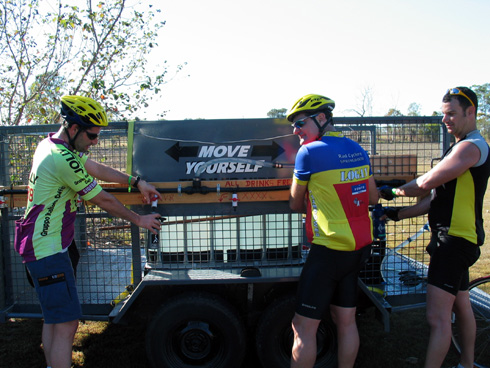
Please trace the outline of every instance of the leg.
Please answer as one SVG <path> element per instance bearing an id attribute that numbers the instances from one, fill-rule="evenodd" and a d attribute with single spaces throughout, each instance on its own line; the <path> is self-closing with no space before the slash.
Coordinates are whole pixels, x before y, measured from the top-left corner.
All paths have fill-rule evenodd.
<path id="1" fill-rule="evenodd" d="M 320 320 L 313 319 L 302 316 L 296 313 L 292 321 L 292 327 L 294 334 L 294 338 L 291 361 L 291 368 L 309 368 L 314 366 L 316 359 L 317 351 L 316 334 L 320 321 Z"/>
<path id="2" fill-rule="evenodd" d="M 53 368 L 70 368 L 72 361 L 72 349 L 74 337 L 78 326 L 78 320 L 55 324 L 44 324 L 42 336 L 44 351 L 47 363 L 47 364 Z"/>
<path id="3" fill-rule="evenodd" d="M 359 336 L 355 318 L 356 308 L 347 308 L 331 305 L 331 313 L 333 320 L 337 327 L 338 343 L 338 368 L 349 368 L 353 367 L 356 359 L 359 347 Z"/>
<path id="4" fill-rule="evenodd" d="M 52 337 L 54 333 L 54 324 L 48 324 L 44 323 L 43 325 L 42 332 L 42 343 L 45 357 L 48 368 L 49 367 L 53 366 L 52 365 L 50 357 L 50 352 L 52 348 Z"/>
<path id="5" fill-rule="evenodd" d="M 67 252 L 55 254 L 37 261 L 26 263 L 34 282 L 43 314 L 44 321 L 42 337 L 44 351 L 47 363 L 53 368 L 70 368 L 72 360 L 72 347 L 74 338 L 82 312 L 78 296 L 72 265 Z M 61 275 L 64 277 L 53 277 L 53 275 Z M 46 279 L 51 281 L 46 283 Z"/>
<path id="6" fill-rule="evenodd" d="M 455 296 L 433 285 L 427 285 L 427 318 L 430 328 L 430 334 L 428 348 L 426 356 L 425 368 L 440 368 L 449 349 L 451 341 L 451 316 L 452 308 L 456 298 Z"/>
<path id="7" fill-rule="evenodd" d="M 474 359 L 474 350 L 476 335 L 476 324 L 474 316 L 469 297 L 469 291 L 459 291 L 456 297 L 456 300 L 454 306 L 454 312 L 456 315 L 456 319 L 461 339 L 461 358 L 460 362 L 463 367 L 473 367 Z"/>

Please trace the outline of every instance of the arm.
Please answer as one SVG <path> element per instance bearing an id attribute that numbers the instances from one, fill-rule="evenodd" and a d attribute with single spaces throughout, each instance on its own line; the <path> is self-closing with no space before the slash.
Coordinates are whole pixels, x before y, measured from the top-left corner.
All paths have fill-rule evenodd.
<path id="1" fill-rule="evenodd" d="M 289 204 L 291 209 L 296 212 L 305 213 L 306 211 L 306 197 L 307 185 L 301 185 L 297 184 L 296 180 L 293 179 L 290 192 Z"/>
<path id="2" fill-rule="evenodd" d="M 429 212 L 431 199 L 430 195 L 428 195 L 421 200 L 416 204 L 415 205 L 403 208 L 398 212 L 398 216 L 400 220 L 419 216 L 423 215 Z"/>
<path id="3" fill-rule="evenodd" d="M 398 188 L 394 189 L 396 196 L 409 196 L 411 197 L 427 195 L 431 190 L 458 177 L 478 162 L 480 158 L 480 152 L 477 146 L 470 142 L 462 142 L 455 146 L 449 155 L 446 156 L 441 162 L 428 172 L 414 180 Z"/>
<path id="4" fill-rule="evenodd" d="M 89 159 L 86 160 L 85 167 L 88 173 L 92 176 L 102 181 L 123 184 L 130 184 L 128 183 L 130 176 L 127 174 L 123 173 L 108 166 Z M 152 198 L 157 197 L 162 200 L 162 198 L 160 194 L 154 186 L 141 179 L 137 186 L 144 198 L 145 203 L 149 204 Z M 135 183 L 136 178 L 131 178 L 131 186 Z"/>
<path id="5" fill-rule="evenodd" d="M 376 184 L 374 177 L 375 176 L 371 176 L 369 179 L 369 184 L 368 182 L 369 188 L 369 203 L 370 205 L 374 205 L 378 203 L 379 198 L 379 194 L 377 189 Z"/>
<path id="6" fill-rule="evenodd" d="M 405 207 L 385 207 L 384 215 L 379 219 L 383 220 L 388 219 L 395 221 L 399 221 L 403 219 L 415 217 L 423 215 L 429 212 L 430 207 L 431 197 L 430 196 L 426 196 L 416 204 L 411 206 Z"/>
<path id="7" fill-rule="evenodd" d="M 160 215 L 156 213 L 147 215 L 140 215 L 135 212 L 128 209 L 112 195 L 103 190 L 89 201 L 98 206 L 110 214 L 116 217 L 122 218 L 133 223 L 138 226 L 150 230 L 153 234 L 157 234 L 157 230 L 159 230 L 161 226 L 159 219 Z"/>

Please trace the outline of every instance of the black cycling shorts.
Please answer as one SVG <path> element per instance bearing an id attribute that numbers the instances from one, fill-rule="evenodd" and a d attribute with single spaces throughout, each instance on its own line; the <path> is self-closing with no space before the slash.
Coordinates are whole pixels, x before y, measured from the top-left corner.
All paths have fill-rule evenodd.
<path id="1" fill-rule="evenodd" d="M 355 307 L 357 302 L 357 282 L 360 269 L 370 256 L 371 250 L 371 246 L 367 246 L 357 251 L 340 251 L 330 249 L 324 246 L 312 244 L 312 246 L 302 271 L 298 287 L 296 303 L 296 313 L 309 318 L 318 319 L 322 319 L 330 304 L 342 307 L 351 308 Z"/>
<path id="2" fill-rule="evenodd" d="M 468 290 L 469 284 L 469 269 L 478 259 L 480 255 L 480 247 L 462 238 L 449 235 L 443 231 L 432 232 L 432 237 L 427 249 L 431 257 L 428 273 L 428 283 L 455 295 L 460 291 Z"/>

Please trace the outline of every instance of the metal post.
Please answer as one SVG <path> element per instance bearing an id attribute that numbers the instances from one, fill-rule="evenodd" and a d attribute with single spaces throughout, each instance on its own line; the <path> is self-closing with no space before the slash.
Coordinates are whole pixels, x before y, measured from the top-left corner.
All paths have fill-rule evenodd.
<path id="1" fill-rule="evenodd" d="M 7 305 L 7 303 L 12 303 L 13 288 L 12 285 L 11 256 L 10 252 L 11 244 L 10 239 L 9 218 L 8 207 L 6 207 L 1 209 L 1 229 L 0 231 L 1 235 L 0 258 L 0 309 L 4 309 Z"/>
<path id="2" fill-rule="evenodd" d="M 10 185 L 9 174 L 8 149 L 9 145 L 8 138 L 4 133 L 0 133 L 0 170 L 0 185 L 6 186 Z"/>
<path id="3" fill-rule="evenodd" d="M 132 283 L 133 281 L 134 286 L 138 285 L 142 279 L 141 253 L 140 244 L 140 236 L 139 227 L 131 223 L 131 230 L 132 252 L 132 264 L 133 274 L 132 279 L 133 277 Z"/>

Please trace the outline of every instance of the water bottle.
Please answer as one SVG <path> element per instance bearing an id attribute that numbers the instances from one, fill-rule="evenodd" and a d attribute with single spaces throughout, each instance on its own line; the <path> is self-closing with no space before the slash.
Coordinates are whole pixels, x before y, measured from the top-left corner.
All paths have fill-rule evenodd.
<path id="1" fill-rule="evenodd" d="M 160 241 L 159 237 L 159 233 L 155 234 L 154 234 L 149 231 L 148 252 L 148 260 L 151 262 L 156 262 L 158 259 L 158 250 Z M 157 209 L 158 199 L 157 197 L 153 198 L 152 197 L 151 208 L 151 213 L 157 213 Z"/>
<path id="2" fill-rule="evenodd" d="M 376 204 L 372 212 L 373 226 L 373 235 L 375 239 L 378 239 L 382 241 L 386 240 L 385 220 L 380 220 L 380 217 L 384 215 L 384 210 L 381 204 Z"/>

